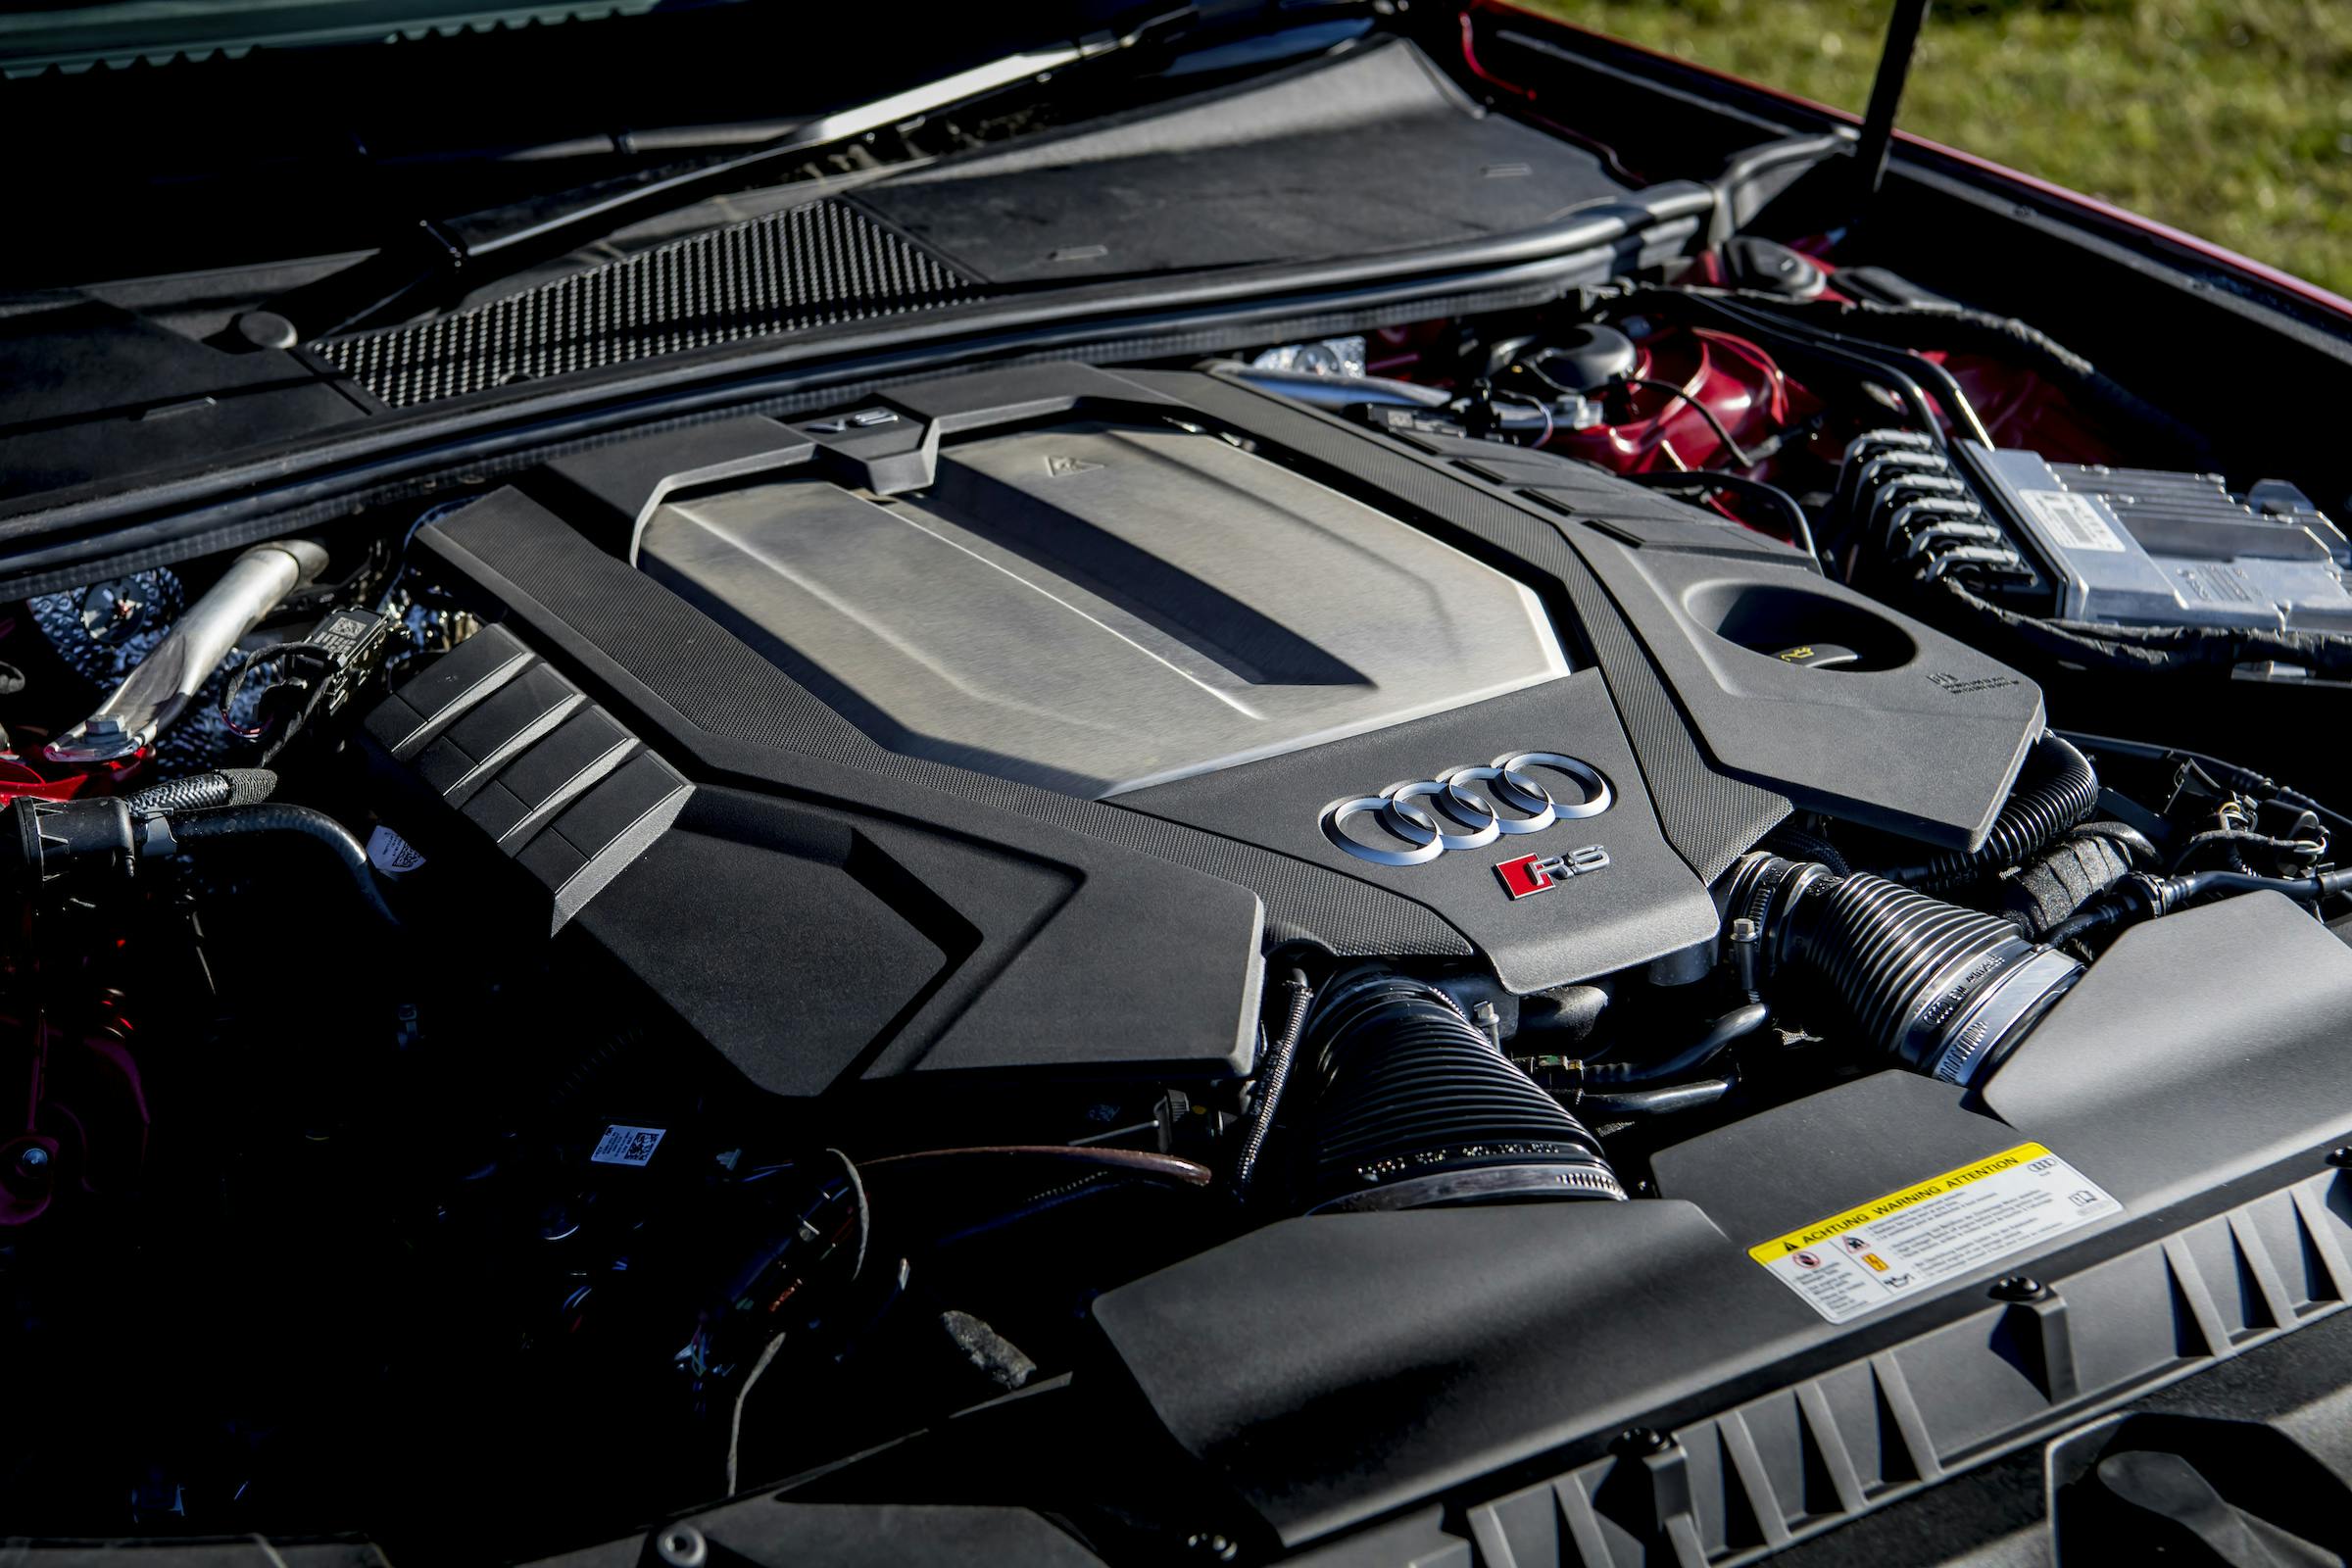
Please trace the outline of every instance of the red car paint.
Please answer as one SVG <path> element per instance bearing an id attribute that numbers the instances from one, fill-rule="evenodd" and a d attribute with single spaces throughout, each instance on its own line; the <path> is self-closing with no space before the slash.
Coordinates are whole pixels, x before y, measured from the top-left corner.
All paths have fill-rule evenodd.
<path id="1" fill-rule="evenodd" d="M 1808 416 L 1820 406 L 1789 379 L 1760 347 L 1733 334 L 1705 328 L 1663 327 L 1637 337 L 1642 356 L 1637 366 L 1638 376 L 1681 388 L 1685 397 L 1653 388 L 1632 388 L 1606 423 L 1588 430 L 1561 430 L 1546 445 L 1621 472 L 1671 471 L 1708 466 L 1733 467 L 1737 464 L 1694 404 L 1705 407 L 1742 448 Z"/>

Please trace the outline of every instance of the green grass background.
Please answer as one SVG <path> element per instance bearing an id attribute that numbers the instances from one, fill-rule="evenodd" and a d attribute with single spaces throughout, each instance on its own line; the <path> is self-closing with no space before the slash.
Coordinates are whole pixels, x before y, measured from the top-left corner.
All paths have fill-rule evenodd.
<path id="1" fill-rule="evenodd" d="M 2352 296 L 2352 0 L 1948 0 L 1932 11 L 1901 110 L 1902 128 L 2133 210 Z M 1887 0 L 1518 0 L 1571 22 L 1858 113 L 1882 40 Z"/>

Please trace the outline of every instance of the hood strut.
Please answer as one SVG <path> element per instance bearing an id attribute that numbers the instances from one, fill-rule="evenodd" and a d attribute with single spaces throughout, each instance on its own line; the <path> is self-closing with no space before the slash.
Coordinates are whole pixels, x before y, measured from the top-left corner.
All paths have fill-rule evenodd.
<path id="1" fill-rule="evenodd" d="M 1864 203 L 1876 197 L 1883 183 L 1894 134 L 1896 113 L 1924 22 L 1933 0 L 1895 0 L 1862 126 L 1857 155 Z"/>

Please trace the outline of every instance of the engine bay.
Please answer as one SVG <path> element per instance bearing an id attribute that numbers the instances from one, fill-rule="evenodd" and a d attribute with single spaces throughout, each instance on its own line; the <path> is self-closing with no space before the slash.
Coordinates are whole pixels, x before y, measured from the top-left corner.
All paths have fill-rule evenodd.
<path id="1" fill-rule="evenodd" d="M 1697 1559 L 1739 1561 L 1966 1465 L 2050 1419 L 2328 1312 L 2352 1290 L 2352 1188 L 2341 1174 L 2352 891 L 2337 805 L 2222 753 L 2238 696 L 2270 712 L 2352 668 L 2352 544 L 2296 484 L 2220 462 L 2202 436 L 2034 324 L 1930 291 L 1826 232 L 1732 239 L 1535 304 L 1135 360 L 1044 359 L 886 381 L 795 410 L 651 421 L 326 522 L 25 596 L 0 615 L 0 864 L 14 934 L 0 985 L 0 1273 L 23 1420 L 0 1431 L 12 1532 L 371 1535 L 434 1561 L 497 1561 L 582 1544 L 740 1493 L 1037 1508 L 1111 1558 L 1259 1561 L 1378 1523 L 1499 1475 L 1564 1562 L 1690 1528 Z M 955 248 L 965 195 L 934 183 L 875 203 L 912 243 Z"/>

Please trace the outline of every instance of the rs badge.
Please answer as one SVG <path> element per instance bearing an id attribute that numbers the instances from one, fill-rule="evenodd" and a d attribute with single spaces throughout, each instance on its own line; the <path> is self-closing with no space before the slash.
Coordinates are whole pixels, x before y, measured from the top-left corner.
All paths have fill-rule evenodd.
<path id="1" fill-rule="evenodd" d="M 1510 898 L 1516 901 L 1550 889 L 1559 881 L 1603 869 L 1610 864 L 1610 857 L 1602 847 L 1592 844 L 1559 856 L 1529 855 L 1498 862 L 1494 868 Z"/>

